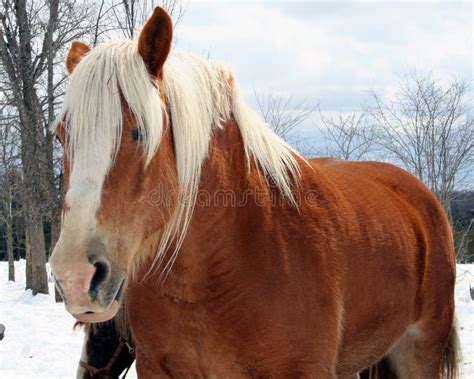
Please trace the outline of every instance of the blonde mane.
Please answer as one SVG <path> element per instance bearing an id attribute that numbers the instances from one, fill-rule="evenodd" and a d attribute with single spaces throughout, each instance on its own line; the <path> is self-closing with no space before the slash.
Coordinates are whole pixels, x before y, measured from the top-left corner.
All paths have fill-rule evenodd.
<path id="1" fill-rule="evenodd" d="M 175 250 L 167 266 L 172 264 L 185 236 L 193 211 L 199 184 L 202 163 L 207 157 L 213 129 L 224 127 L 224 122 L 233 117 L 238 125 L 243 141 L 249 169 L 253 161 L 290 201 L 294 202 L 292 186 L 298 182 L 299 167 L 295 158 L 296 152 L 273 132 L 258 114 L 245 103 L 233 73 L 226 65 L 203 59 L 193 54 L 175 51 L 168 59 L 163 71 L 163 79 L 173 130 L 179 187 L 182 198 L 170 221 L 166 226 L 161 237 L 155 261 L 160 262 L 171 243 L 175 242 Z M 163 116 L 166 111 L 155 79 L 150 77 L 134 41 L 115 41 L 100 45 L 87 54 L 73 72 L 60 117 L 67 124 L 69 154 L 71 162 L 71 182 L 66 201 L 71 202 L 84 197 L 85 191 L 89 191 L 88 196 L 93 196 L 93 208 L 99 209 L 103 181 L 113 164 L 119 145 L 122 133 L 122 99 L 126 101 L 137 122 L 137 126 L 144 138 L 146 162 L 151 160 L 158 148 L 163 132 Z"/>

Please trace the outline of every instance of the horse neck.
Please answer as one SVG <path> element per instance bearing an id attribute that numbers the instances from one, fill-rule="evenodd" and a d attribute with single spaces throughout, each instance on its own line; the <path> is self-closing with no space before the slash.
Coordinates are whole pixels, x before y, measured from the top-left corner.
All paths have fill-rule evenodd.
<path id="1" fill-rule="evenodd" d="M 263 204 L 257 204 L 254 198 L 255 194 L 259 194 L 259 199 L 270 199 L 273 194 L 269 188 L 265 178 L 252 160 L 249 171 L 249 163 L 245 153 L 244 146 L 238 126 L 235 121 L 231 120 L 225 126 L 214 133 L 209 149 L 208 159 L 203 163 L 198 199 L 188 231 L 189 242 L 197 243 L 200 238 L 208 239 L 211 232 L 215 235 L 217 223 L 226 230 L 225 237 L 232 238 L 232 232 L 235 228 L 236 217 L 240 218 L 252 216 L 258 218 L 263 216 L 268 210 L 270 206 L 270 201 Z"/>
<path id="2" fill-rule="evenodd" d="M 175 298 L 191 302 L 204 296 L 206 279 L 211 267 L 222 263 L 226 265 L 238 258 L 235 254 L 242 242 L 242 234 L 252 233 L 251 238 L 257 238 L 258 231 L 251 228 L 269 227 L 270 214 L 275 212 L 271 208 L 271 199 L 277 191 L 270 190 L 265 178 L 252 162 L 250 172 L 244 146 L 237 124 L 230 120 L 223 128 L 215 131 L 209 149 L 208 159 L 203 163 L 198 198 L 186 236 L 165 286 L 165 292 Z M 259 202 L 255 200 L 258 192 Z"/>

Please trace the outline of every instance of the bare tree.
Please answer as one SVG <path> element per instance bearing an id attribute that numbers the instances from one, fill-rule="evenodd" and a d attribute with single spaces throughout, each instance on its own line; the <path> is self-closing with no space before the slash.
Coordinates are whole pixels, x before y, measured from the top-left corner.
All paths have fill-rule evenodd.
<path id="1" fill-rule="evenodd" d="M 33 55 L 33 36 L 35 31 L 30 24 L 27 4 L 23 1 L 13 1 L 3 0 L 3 7 L 0 17 L 2 24 L 0 30 L 0 42 L 2 63 L 8 76 L 13 101 L 18 111 L 21 127 L 21 151 L 26 190 L 24 195 L 27 225 L 28 243 L 31 253 L 30 265 L 32 277 L 31 286 L 34 293 L 48 293 L 48 287 L 45 262 L 43 223 L 40 211 L 41 205 L 41 200 L 38 194 L 41 182 L 40 167 L 37 154 L 41 152 L 42 132 L 41 107 L 37 91 L 35 87 L 35 79 L 43 63 L 43 59 L 36 59 Z M 51 19 L 51 23 L 55 23 L 55 19 Z M 52 5 L 57 9 L 57 3 Z"/>
<path id="2" fill-rule="evenodd" d="M 173 19 L 175 28 L 180 23 L 186 11 L 186 7 L 181 0 L 101 0 L 96 8 L 97 10 L 95 18 L 95 23 L 93 37 L 91 42 L 94 47 L 100 41 L 102 36 L 108 36 L 119 33 L 124 37 L 132 39 L 136 37 L 139 30 L 150 16 L 156 6 L 160 6 L 166 9 Z"/>
<path id="3" fill-rule="evenodd" d="M 452 221 L 451 209 L 450 205 L 455 187 L 459 187 L 472 169 L 474 161 L 474 120 L 470 109 L 472 105 L 469 101 L 469 84 L 466 80 L 454 79 L 445 86 L 431 75 L 422 76 L 414 72 L 403 79 L 398 91 L 390 102 L 382 100 L 377 94 L 373 94 L 375 105 L 371 112 L 382 137 L 383 148 L 391 154 L 393 158 L 414 174 L 426 184 L 438 198 Z"/>
<path id="4" fill-rule="evenodd" d="M 3 104 L 0 114 L 0 186 L 2 190 L 0 192 L 0 222 L 5 226 L 6 244 L 6 248 L 8 263 L 8 280 L 15 281 L 14 258 L 14 220 L 21 213 L 16 203 L 14 199 L 18 199 L 21 186 L 21 178 L 19 174 L 20 167 L 19 163 L 20 153 L 20 149 L 15 142 L 16 136 L 16 131 L 12 124 L 16 122 L 16 115 L 8 114 L 11 109 Z"/>
<path id="5" fill-rule="evenodd" d="M 59 52 L 63 51 L 68 43 L 90 29 L 85 26 L 90 10 L 86 2 L 80 3 L 74 0 L 65 1 L 53 0 L 26 1 L 22 0 L 2 0 L 0 12 L 0 59 L 2 72 L 5 79 L 2 86 L 3 94 L 17 110 L 19 131 L 21 143 L 21 157 L 25 191 L 23 193 L 27 241 L 27 288 L 31 288 L 34 294 L 48 292 L 47 278 L 45 264 L 45 246 L 43 226 L 44 213 L 50 213 L 50 206 L 57 198 L 54 188 L 54 175 L 52 163 L 52 136 L 47 129 L 49 122 L 53 119 L 61 85 L 65 81 L 63 72 L 54 70 L 57 66 L 55 59 Z M 45 199 L 54 199 L 51 203 Z"/>
<path id="6" fill-rule="evenodd" d="M 286 97 L 272 92 L 258 94 L 254 89 L 254 94 L 259 111 L 267 124 L 270 125 L 275 132 L 277 134 L 286 141 L 291 144 L 296 145 L 300 142 L 294 132 L 317 110 L 317 104 L 311 104 L 308 100 L 296 101 L 290 96 Z"/>
<path id="7" fill-rule="evenodd" d="M 374 151 L 377 136 L 373 126 L 368 120 L 367 115 L 367 111 L 363 110 L 358 112 L 344 113 L 339 113 L 335 115 L 326 116 L 320 111 L 320 115 L 321 125 L 320 130 L 325 140 L 326 148 L 326 154 L 332 157 L 347 160 L 358 160 L 367 159 L 370 152 Z"/>
<path id="8" fill-rule="evenodd" d="M 456 252 L 458 259 L 461 263 L 465 262 L 468 251 L 468 245 L 471 241 L 469 239 L 469 235 L 471 231 L 474 227 L 474 214 L 471 214 L 471 218 L 466 228 L 460 230 L 459 235 L 456 242 L 457 242 L 457 247 Z M 454 228 L 457 229 L 459 228 Z"/>

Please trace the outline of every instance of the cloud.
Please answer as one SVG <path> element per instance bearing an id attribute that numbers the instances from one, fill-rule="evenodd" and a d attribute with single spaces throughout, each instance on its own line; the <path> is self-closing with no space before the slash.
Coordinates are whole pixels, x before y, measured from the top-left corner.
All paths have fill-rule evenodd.
<path id="1" fill-rule="evenodd" d="M 233 66 L 248 98 L 252 101 L 253 89 L 262 92 L 270 90 L 292 96 L 298 99 L 311 99 L 319 102 L 323 111 L 352 111 L 369 99 L 369 90 L 373 89 L 380 93 L 391 92 L 401 76 L 413 69 L 420 71 L 430 71 L 440 77 L 462 76 L 472 78 L 473 41 L 472 32 L 472 5 L 468 2 L 365 2 L 298 2 L 190 3 L 186 14 L 177 31 L 179 47 L 212 57 L 226 62 Z M 312 129 L 307 125 L 304 130 Z"/>

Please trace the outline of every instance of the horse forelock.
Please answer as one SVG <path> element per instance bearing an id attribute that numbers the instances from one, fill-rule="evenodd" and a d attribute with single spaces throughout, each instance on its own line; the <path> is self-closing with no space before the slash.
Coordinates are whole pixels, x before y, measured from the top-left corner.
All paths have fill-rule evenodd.
<path id="1" fill-rule="evenodd" d="M 71 205 L 82 198 L 87 190 L 87 201 L 93 203 L 96 209 L 100 204 L 101 190 L 105 177 L 112 166 L 120 144 L 123 124 L 122 101 L 124 99 L 135 119 L 138 128 L 144 137 L 146 161 L 148 163 L 154 155 L 161 140 L 163 113 L 159 90 L 148 75 L 145 65 L 132 41 L 114 41 L 96 47 L 85 57 L 72 73 L 60 117 L 64 121 L 67 135 L 67 151 L 71 165 L 71 184 L 65 201 Z"/>

